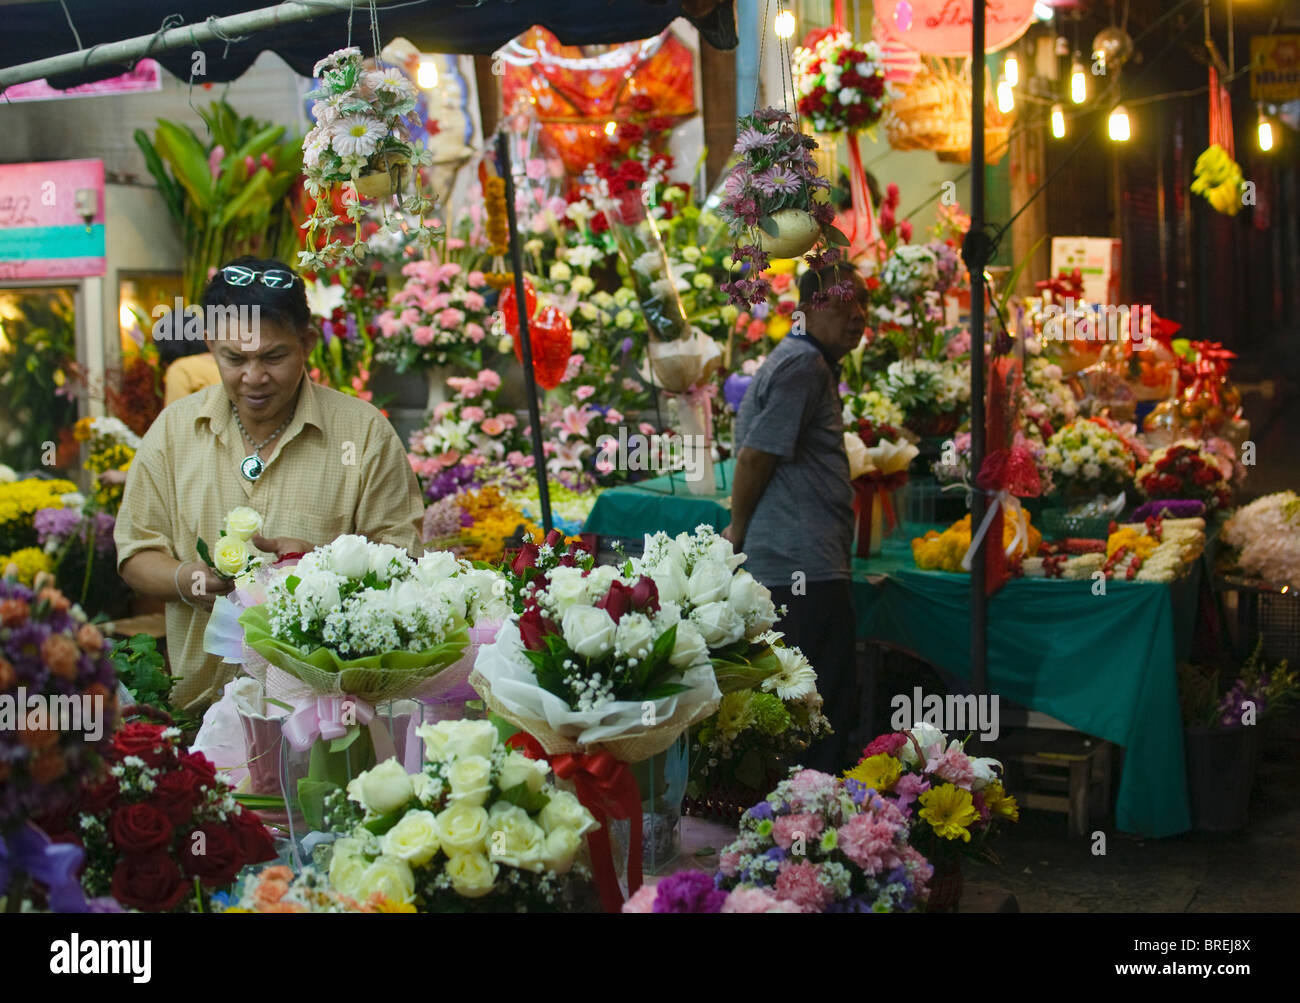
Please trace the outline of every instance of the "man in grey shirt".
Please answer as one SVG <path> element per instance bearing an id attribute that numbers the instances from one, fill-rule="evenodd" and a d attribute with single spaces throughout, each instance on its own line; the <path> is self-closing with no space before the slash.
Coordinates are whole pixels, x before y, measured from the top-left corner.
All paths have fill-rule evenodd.
<path id="1" fill-rule="evenodd" d="M 850 733 L 857 727 L 858 709 L 854 613 L 851 600 L 850 559 L 853 531 L 853 494 L 843 438 L 842 407 L 838 390 L 840 360 L 859 343 L 866 325 L 867 292 L 860 277 L 847 264 L 805 273 L 799 284 L 806 334 L 787 336 L 764 362 L 747 391 L 737 418 L 735 442 L 739 450 L 734 475 L 731 523 L 723 535 L 748 555 L 745 567 L 772 592 L 774 602 L 790 609 L 778 626 L 789 644 L 800 647 L 818 674 L 818 687 L 835 734 L 811 748 L 803 764 L 835 774 L 848 767 Z M 852 283 L 857 295 L 817 310 L 807 308 L 817 290 L 846 280 Z"/>

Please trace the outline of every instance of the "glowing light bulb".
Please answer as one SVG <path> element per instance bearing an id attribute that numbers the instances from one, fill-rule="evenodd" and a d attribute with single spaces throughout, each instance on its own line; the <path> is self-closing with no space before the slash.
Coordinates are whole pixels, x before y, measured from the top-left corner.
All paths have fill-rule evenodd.
<path id="1" fill-rule="evenodd" d="M 1014 109 L 1014 94 L 1012 86 L 1006 79 L 998 83 L 997 88 L 997 106 L 999 111 L 1004 114 L 1008 113 Z"/>
<path id="2" fill-rule="evenodd" d="M 427 90 L 436 88 L 438 84 L 438 71 L 436 63 L 431 59 L 422 59 L 419 63 L 417 71 L 417 82 L 420 87 Z"/>
<path id="3" fill-rule="evenodd" d="M 121 328 L 128 331 L 138 324 L 135 315 L 130 305 L 124 302 L 120 305 L 119 312 L 119 321 Z"/>
<path id="4" fill-rule="evenodd" d="M 1082 104 L 1087 98 L 1087 85 L 1085 71 L 1081 63 L 1077 60 L 1072 64 L 1070 85 L 1071 101 L 1076 104 Z"/>
<path id="5" fill-rule="evenodd" d="M 783 39 L 788 39 L 794 34 L 795 28 L 795 17 L 792 11 L 786 9 L 780 11 L 774 19 L 774 29 L 777 36 Z"/>
<path id="6" fill-rule="evenodd" d="M 1258 124 L 1258 143 L 1259 149 L 1263 152 L 1267 152 L 1271 150 L 1273 146 L 1273 137 L 1271 125 L 1268 119 L 1261 114 Z"/>
<path id="7" fill-rule="evenodd" d="M 1065 122 L 1063 110 L 1063 106 L 1059 103 L 1052 105 L 1051 114 L 1051 131 L 1054 138 L 1061 139 L 1065 137 Z"/>
<path id="8" fill-rule="evenodd" d="M 1018 59 L 1016 55 L 1011 54 L 1006 57 L 1003 66 L 1003 76 L 1007 83 L 1012 87 L 1017 86 L 1019 81 L 1018 70 Z"/>
<path id="9" fill-rule="evenodd" d="M 606 123 L 604 130 L 606 136 L 613 137 L 617 128 L 616 121 L 611 120 Z"/>
<path id="10" fill-rule="evenodd" d="M 1118 142 L 1124 142 L 1129 140 L 1131 135 L 1129 116 L 1124 106 L 1119 105 L 1111 112 L 1108 122 L 1108 129 L 1110 140 Z"/>

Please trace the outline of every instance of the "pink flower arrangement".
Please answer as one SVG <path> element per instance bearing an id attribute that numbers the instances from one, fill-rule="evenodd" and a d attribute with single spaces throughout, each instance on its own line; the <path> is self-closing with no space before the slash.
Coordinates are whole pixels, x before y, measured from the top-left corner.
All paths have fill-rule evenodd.
<path id="1" fill-rule="evenodd" d="M 479 344 L 484 341 L 490 322 L 485 296 L 479 290 L 487 286 L 482 271 L 465 272 L 459 263 L 420 260 L 407 263 L 401 270 L 407 282 L 391 299 L 389 308 L 376 318 L 379 334 L 376 346 L 377 358 L 393 365 L 401 372 L 416 366 L 459 364 L 476 365 Z"/>

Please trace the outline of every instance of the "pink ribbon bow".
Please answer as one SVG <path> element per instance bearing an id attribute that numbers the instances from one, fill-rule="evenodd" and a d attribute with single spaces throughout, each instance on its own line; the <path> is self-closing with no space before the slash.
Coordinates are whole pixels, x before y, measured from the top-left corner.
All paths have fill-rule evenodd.
<path id="1" fill-rule="evenodd" d="M 282 733 L 297 751 L 307 751 L 317 739 L 332 740 L 346 736 L 349 725 L 343 723 L 343 715 L 346 709 L 357 725 L 368 725 L 375 716 L 374 707 L 353 695 L 308 697 L 301 700 L 282 726 Z"/>

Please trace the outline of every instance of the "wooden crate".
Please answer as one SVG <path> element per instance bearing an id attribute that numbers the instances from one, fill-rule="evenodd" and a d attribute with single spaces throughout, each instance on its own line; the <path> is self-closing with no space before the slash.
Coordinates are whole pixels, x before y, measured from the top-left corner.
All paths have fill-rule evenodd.
<path id="1" fill-rule="evenodd" d="M 1092 824 L 1110 815 L 1112 744 L 1077 732 L 1031 728 L 1005 736 L 995 745 L 994 754 L 1003 762 L 1008 774 L 1008 789 L 1025 808 L 1066 813 L 1070 835 L 1088 837 Z"/>

